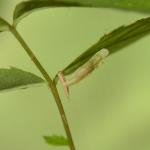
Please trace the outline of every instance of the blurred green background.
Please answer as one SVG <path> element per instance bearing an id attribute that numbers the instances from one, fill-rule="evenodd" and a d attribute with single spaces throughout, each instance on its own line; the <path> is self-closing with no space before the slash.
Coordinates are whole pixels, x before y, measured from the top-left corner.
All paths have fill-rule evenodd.
<path id="1" fill-rule="evenodd" d="M 149 58 L 150 54 L 150 36 L 148 36 L 133 44 L 119 52 L 107 58 L 102 66 L 101 66 L 88 77 L 79 84 L 71 87 L 71 91 L 70 100 L 66 99 L 63 94 L 60 84 L 59 89 L 68 118 L 77 150 L 150 150 L 150 95 L 149 91 L 150 87 L 150 68 L 149 70 L 150 60 Z M 24 38 L 33 50 L 41 62 L 52 77 L 60 70 L 70 63 L 70 62 L 94 43 L 105 33 L 109 32 L 113 29 L 123 24 L 128 24 L 136 20 L 150 15 L 136 12 L 102 8 L 98 9 L 79 8 L 61 9 L 47 9 L 36 12 L 26 18 L 19 24 L 18 29 Z M 9 92 L 2 92 L 0 95 L 0 150 L 67 150 L 67 147 L 58 148 L 47 145 L 42 138 L 43 135 L 60 134 L 64 134 L 64 132 L 58 112 L 52 96 L 45 85 L 44 87 L 36 87 L 24 90 Z M 0 33 L 0 67 L 15 66 L 22 69 L 27 70 L 40 75 L 38 71 L 25 53 L 23 49 L 10 33 Z M 10 23 L 12 20 L 12 14 L 15 4 L 20 0 L 1 0 L 0 9 L 0 16 L 6 18 Z"/>

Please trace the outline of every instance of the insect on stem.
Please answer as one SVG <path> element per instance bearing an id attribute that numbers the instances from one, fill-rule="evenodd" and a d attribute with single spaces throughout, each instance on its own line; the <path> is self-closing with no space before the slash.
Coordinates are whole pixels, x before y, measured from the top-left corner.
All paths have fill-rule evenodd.
<path id="1" fill-rule="evenodd" d="M 87 76 L 98 66 L 100 62 L 102 62 L 103 59 L 109 55 L 109 51 L 106 49 L 104 48 L 99 51 L 91 58 L 84 64 L 75 71 L 72 74 L 70 79 L 66 79 L 63 74 L 64 73 L 60 72 L 58 73 L 58 77 L 63 87 L 65 95 L 68 97 L 69 97 L 69 86 L 73 85 L 77 83 L 83 79 Z"/>

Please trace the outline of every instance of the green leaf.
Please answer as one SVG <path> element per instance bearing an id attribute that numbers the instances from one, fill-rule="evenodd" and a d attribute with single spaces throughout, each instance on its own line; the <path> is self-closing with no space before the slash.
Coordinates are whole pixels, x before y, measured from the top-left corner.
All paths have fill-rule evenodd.
<path id="1" fill-rule="evenodd" d="M 13 21 L 14 19 L 14 25 L 18 25 L 17 24 L 20 20 L 34 11 L 38 9 L 52 7 L 70 7 L 74 6 L 79 7 L 102 7 L 117 8 L 121 9 L 141 11 L 146 12 L 150 12 L 150 1 L 146 0 L 136 1 L 138 0 L 32 0 L 28 1 L 22 2 L 17 5 L 15 9 L 14 14 Z"/>
<path id="2" fill-rule="evenodd" d="M 9 25 L 5 20 L 0 17 L 0 32 L 2 32 L 8 30 L 9 30 Z"/>
<path id="3" fill-rule="evenodd" d="M 66 1 L 68 2 L 64 1 L 48 0 L 30 0 L 32 1 L 27 1 L 19 3 L 16 7 L 14 13 L 13 19 L 14 23 L 14 25 L 18 25 L 16 24 L 22 19 L 27 16 L 34 11 L 39 9 L 51 7 L 61 7 L 66 6 L 64 7 L 80 6 L 78 3 L 74 2 Z"/>
<path id="4" fill-rule="evenodd" d="M 126 46 L 130 44 L 148 34 L 149 34 L 150 30 L 150 17 L 136 21 L 135 23 L 134 23 L 127 26 L 122 26 L 116 29 L 110 33 L 105 35 L 96 43 L 82 54 L 78 57 L 70 64 L 63 70 L 63 74 L 66 75 L 68 75 L 72 73 L 82 65 L 86 62 L 97 52 L 103 48 L 107 48 L 109 51 L 111 55 Z"/>
<path id="5" fill-rule="evenodd" d="M 9 68 L 11 69 L 0 69 L 0 91 L 5 90 L 10 90 L 16 88 L 23 89 L 27 88 L 32 85 L 32 86 L 37 84 L 40 83 L 44 83 L 44 80 L 41 78 L 29 72 L 24 71 L 16 68 L 14 67 Z"/>
<path id="6" fill-rule="evenodd" d="M 62 1 L 69 2 L 67 1 L 80 3 L 80 5 L 88 6 L 93 7 L 104 7 L 115 8 L 119 8 L 129 10 L 144 11 L 149 11 L 150 13 L 150 1 L 148 0 L 58 0 L 62 2 Z"/>
<path id="7" fill-rule="evenodd" d="M 22 2 L 17 5 L 14 12 L 14 23 L 15 25 L 24 17 L 31 13 L 35 10 L 42 8 L 51 7 L 67 7 L 74 6 L 91 7 L 103 7 L 118 8 L 130 10 L 142 11 L 146 11 L 146 12 L 150 10 L 150 1 L 146 0 L 145 1 L 143 0 L 139 1 L 135 0 L 32 0 L 30 1 Z"/>
<path id="8" fill-rule="evenodd" d="M 44 136 L 44 138 L 47 144 L 55 146 L 68 146 L 68 141 L 65 137 L 61 136 L 54 135 L 52 136 Z"/>

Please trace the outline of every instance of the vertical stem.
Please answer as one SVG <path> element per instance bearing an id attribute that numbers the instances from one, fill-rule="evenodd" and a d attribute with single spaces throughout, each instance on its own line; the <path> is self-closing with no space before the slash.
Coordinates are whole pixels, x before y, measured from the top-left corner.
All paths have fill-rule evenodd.
<path id="1" fill-rule="evenodd" d="M 25 50 L 28 55 L 31 59 L 35 65 L 39 70 L 45 79 L 48 83 L 48 86 L 52 93 L 58 108 L 63 124 L 67 137 L 70 149 L 71 150 L 75 150 L 75 148 L 71 133 L 68 122 L 66 116 L 61 100 L 57 89 L 56 86 L 45 69 L 43 67 L 36 57 L 32 51 L 23 39 L 16 29 L 12 26 L 10 26 L 10 30 L 11 32 L 20 43 Z"/>

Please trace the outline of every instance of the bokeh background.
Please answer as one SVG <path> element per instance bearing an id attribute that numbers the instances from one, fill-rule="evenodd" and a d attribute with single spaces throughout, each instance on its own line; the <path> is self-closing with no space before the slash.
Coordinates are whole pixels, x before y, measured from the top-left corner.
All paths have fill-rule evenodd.
<path id="1" fill-rule="evenodd" d="M 60 85 L 58 86 L 68 118 L 77 150 L 150 150 L 150 91 L 149 93 L 150 86 L 150 49 L 150 36 L 148 36 L 125 48 L 121 51 L 107 58 L 102 65 L 87 78 L 77 85 L 71 87 L 71 94 L 69 100 L 65 98 Z M 57 9 L 47 9 L 36 12 L 26 18 L 19 24 L 18 29 L 21 34 L 33 50 L 43 65 L 52 77 L 60 70 L 70 63 L 70 62 L 94 43 L 104 34 L 121 25 L 130 23 L 138 19 L 149 16 L 149 14 L 136 12 L 103 8 L 97 9 L 78 8 L 64 9 L 61 8 Z M 65 134 L 62 125 L 55 103 L 51 94 L 46 86 L 41 86 L 28 89 L 10 92 L 4 92 L 0 93 L 0 150 L 67 150 L 67 147 L 58 148 L 46 145 L 42 137 L 43 135 L 60 134 Z M 35 67 L 19 44 L 9 32 L 0 33 L 0 67 L 14 66 L 40 75 L 39 71 Z M 0 0 L 0 16 L 7 19 L 10 23 L 12 20 L 12 14 L 15 6 L 20 0 Z"/>

